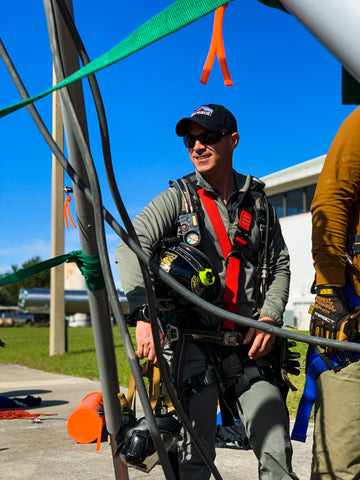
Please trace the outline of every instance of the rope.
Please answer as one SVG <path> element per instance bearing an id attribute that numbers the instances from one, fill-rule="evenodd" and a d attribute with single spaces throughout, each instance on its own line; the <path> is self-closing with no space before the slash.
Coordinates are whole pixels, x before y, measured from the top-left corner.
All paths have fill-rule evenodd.
<path id="1" fill-rule="evenodd" d="M 0 279 L 0 287 L 6 285 L 22 280 L 48 269 L 66 262 L 67 263 L 75 262 L 85 278 L 86 287 L 91 291 L 95 291 L 104 288 L 105 284 L 101 269 L 100 260 L 98 255 L 84 255 L 81 250 L 73 251 L 68 254 L 62 255 L 36 264 L 8 275 Z"/>
<path id="2" fill-rule="evenodd" d="M 12 410 L 10 411 L 0 411 L 0 420 L 3 419 L 27 419 L 32 420 L 37 418 L 41 415 L 46 416 L 53 416 L 58 414 L 32 413 L 30 413 L 23 410 Z"/>
<path id="3" fill-rule="evenodd" d="M 63 80 L 51 88 L 39 94 L 19 102 L 11 106 L 0 109 L 0 118 L 42 98 L 53 92 L 71 84 L 85 77 L 116 63 L 151 44 L 177 31 L 211 12 L 222 5 L 229 3 L 229 0 L 178 0 L 137 29 L 130 35 L 116 46 Z"/>

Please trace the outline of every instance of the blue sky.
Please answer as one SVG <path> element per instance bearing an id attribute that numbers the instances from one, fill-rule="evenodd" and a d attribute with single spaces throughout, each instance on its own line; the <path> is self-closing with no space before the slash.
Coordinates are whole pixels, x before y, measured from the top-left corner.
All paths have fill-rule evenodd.
<path id="1" fill-rule="evenodd" d="M 131 217 L 138 213 L 152 197 L 167 187 L 168 181 L 192 171 L 191 164 L 181 139 L 176 136 L 174 130 L 179 119 L 190 114 L 198 105 L 209 103 L 225 104 L 237 117 L 240 137 L 240 143 L 235 154 L 235 167 L 238 171 L 260 177 L 324 154 L 343 120 L 355 107 L 341 105 L 341 65 L 293 16 L 265 6 L 256 0 L 235 0 L 226 8 L 224 22 L 224 41 L 228 65 L 234 85 L 226 88 L 216 59 L 207 86 L 199 81 L 210 43 L 213 23 L 213 13 L 97 74 L 108 120 L 114 167 L 120 192 Z M 0 274 L 5 272 L 35 256 L 45 260 L 51 257 L 51 153 L 26 110 L 24 109 L 0 119 L 0 146 L 1 158 L 0 193 L 2 234 L 0 238 Z M 19 0 L 15 2 L 3 2 L 1 17 L 1 37 L 28 91 L 34 96 L 52 85 L 52 62 L 43 3 Z M 75 20 L 90 58 L 94 59 L 116 45 L 149 19 L 171 4 L 171 0 L 121 2 L 112 0 L 73 0 Z M 98 173 L 105 207 L 118 218 L 105 178 L 94 108 L 85 86 L 86 104 L 91 147 Z M 0 59 L 0 108 L 10 105 L 21 99 Z M 51 131 L 51 96 L 36 102 L 36 106 Z M 79 248 L 78 232 L 71 227 L 65 231 L 65 253 Z M 109 255 L 112 261 L 119 238 L 107 228 Z M 75 219 L 74 201 L 69 204 Z M 71 186 L 71 182 L 66 176 L 64 185 Z M 120 286 L 115 268 L 115 283 Z"/>

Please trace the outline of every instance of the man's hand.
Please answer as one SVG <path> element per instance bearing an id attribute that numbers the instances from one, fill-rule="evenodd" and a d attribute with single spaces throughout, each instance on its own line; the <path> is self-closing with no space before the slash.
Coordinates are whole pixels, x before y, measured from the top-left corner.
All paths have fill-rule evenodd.
<path id="1" fill-rule="evenodd" d="M 343 287 L 329 286 L 324 285 L 316 287 L 316 294 L 315 303 L 311 313 L 310 328 L 310 334 L 314 336 L 345 341 L 350 341 L 354 340 L 358 331 L 358 319 L 360 311 L 354 311 L 347 299 Z M 327 347 L 326 351 L 330 352 L 334 350 Z"/>
<path id="2" fill-rule="evenodd" d="M 253 360 L 260 358 L 268 354 L 271 350 L 274 344 L 276 337 L 275 335 L 266 332 L 255 328 L 256 327 L 251 327 L 248 331 L 243 342 L 243 345 L 247 345 L 253 340 L 252 345 L 248 353 L 249 358 Z M 270 317 L 262 317 L 257 321 L 267 323 L 276 326 L 276 322 Z"/>
<path id="3" fill-rule="evenodd" d="M 136 354 L 139 359 L 146 358 L 152 363 L 157 364 L 157 360 L 151 328 L 151 324 L 147 322 L 142 321 L 138 321 L 136 328 L 136 336 L 137 350 Z M 160 336 L 161 346 L 163 346 L 163 335 L 160 330 Z"/>

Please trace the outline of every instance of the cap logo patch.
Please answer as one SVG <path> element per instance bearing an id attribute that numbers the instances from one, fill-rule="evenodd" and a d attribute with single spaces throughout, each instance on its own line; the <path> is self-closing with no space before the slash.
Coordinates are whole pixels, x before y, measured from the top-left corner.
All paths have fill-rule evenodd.
<path id="1" fill-rule="evenodd" d="M 190 118 L 196 115 L 202 115 L 211 116 L 213 112 L 213 109 L 210 108 L 205 106 L 200 106 L 192 113 Z"/>

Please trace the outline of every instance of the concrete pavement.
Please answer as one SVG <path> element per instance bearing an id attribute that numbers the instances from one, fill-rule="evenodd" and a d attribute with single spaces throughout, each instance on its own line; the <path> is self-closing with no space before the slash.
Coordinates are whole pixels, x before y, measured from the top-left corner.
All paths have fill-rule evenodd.
<path id="1" fill-rule="evenodd" d="M 40 423 L 22 419 L 0 420 L 0 479 L 9 480 L 114 480 L 115 476 L 112 458 L 111 449 L 106 440 L 102 441 L 100 451 L 96 453 L 96 444 L 78 444 L 68 435 L 66 426 L 68 418 L 88 393 L 101 391 L 100 382 L 68 376 L 43 372 L 16 365 L 0 363 L 0 396 L 15 397 L 24 397 L 31 395 L 42 399 L 40 407 L 25 409 L 29 412 L 36 413 L 57 414 L 53 416 L 40 416 Z M 257 462 L 252 451 L 219 448 L 217 452 L 216 465 L 225 480 L 257 480 Z M 310 475 L 311 450 L 312 446 L 312 424 L 309 424 L 307 443 L 293 442 L 294 451 L 293 464 L 294 470 L 301 480 L 308 480 Z M 133 469 L 129 470 L 129 480 L 161 480 L 165 478 L 161 466 L 157 466 L 148 474 Z M 141 412 L 137 410 L 140 417 Z"/>

